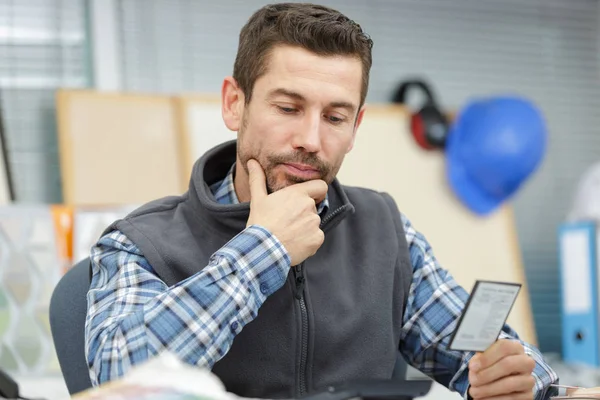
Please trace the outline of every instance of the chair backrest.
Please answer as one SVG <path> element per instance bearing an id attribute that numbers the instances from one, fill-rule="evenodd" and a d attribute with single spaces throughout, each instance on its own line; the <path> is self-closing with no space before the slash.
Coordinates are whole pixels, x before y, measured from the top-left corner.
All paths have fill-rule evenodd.
<path id="1" fill-rule="evenodd" d="M 87 258 L 79 262 L 64 275 L 55 288 L 51 298 L 49 312 L 51 331 L 60 367 L 69 392 L 72 395 L 92 387 L 85 356 L 85 347 L 84 336 L 87 307 L 87 294 L 90 284 L 90 260 Z"/>

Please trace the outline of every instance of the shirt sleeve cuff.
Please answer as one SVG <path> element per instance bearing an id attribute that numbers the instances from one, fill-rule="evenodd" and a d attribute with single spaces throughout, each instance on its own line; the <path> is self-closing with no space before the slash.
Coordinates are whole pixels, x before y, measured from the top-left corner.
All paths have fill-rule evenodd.
<path id="1" fill-rule="evenodd" d="M 213 255 L 213 257 L 225 257 L 228 261 L 239 274 L 240 278 L 246 281 L 254 293 L 264 299 L 282 287 L 286 280 L 291 264 L 291 260 L 283 244 L 268 230 L 262 226 L 252 225 L 237 235 Z"/>

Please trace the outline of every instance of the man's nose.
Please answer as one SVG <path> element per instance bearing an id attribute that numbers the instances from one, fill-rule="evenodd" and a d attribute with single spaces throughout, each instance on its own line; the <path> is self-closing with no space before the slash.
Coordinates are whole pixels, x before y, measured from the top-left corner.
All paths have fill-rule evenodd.
<path id="1" fill-rule="evenodd" d="M 293 145 L 295 149 L 302 149 L 307 152 L 314 153 L 321 151 L 321 140 L 320 136 L 321 122 L 320 114 L 316 116 L 312 115 L 306 115 L 294 136 Z"/>

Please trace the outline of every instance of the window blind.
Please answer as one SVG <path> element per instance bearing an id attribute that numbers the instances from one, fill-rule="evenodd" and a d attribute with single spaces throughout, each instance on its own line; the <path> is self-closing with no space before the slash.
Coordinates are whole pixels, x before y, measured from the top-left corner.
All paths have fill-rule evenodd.
<path id="1" fill-rule="evenodd" d="M 15 200 L 20 203 L 53 203 L 61 201 L 61 187 L 57 145 L 54 97 L 55 90 L 60 87 L 84 87 L 88 85 L 87 49 L 84 0 L 0 0 L 0 98 L 4 119 L 8 159 L 14 185 Z"/>

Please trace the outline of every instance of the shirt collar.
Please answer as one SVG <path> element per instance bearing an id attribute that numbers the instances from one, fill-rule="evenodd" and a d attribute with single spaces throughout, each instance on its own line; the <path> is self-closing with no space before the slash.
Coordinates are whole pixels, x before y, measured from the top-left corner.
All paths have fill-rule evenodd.
<path id="1" fill-rule="evenodd" d="M 211 190 L 213 193 L 216 201 L 221 204 L 238 204 L 239 201 L 235 191 L 234 182 L 235 162 L 223 180 L 212 185 Z M 328 194 L 325 198 L 318 206 L 317 211 L 319 215 L 323 215 L 329 208 Z"/>

